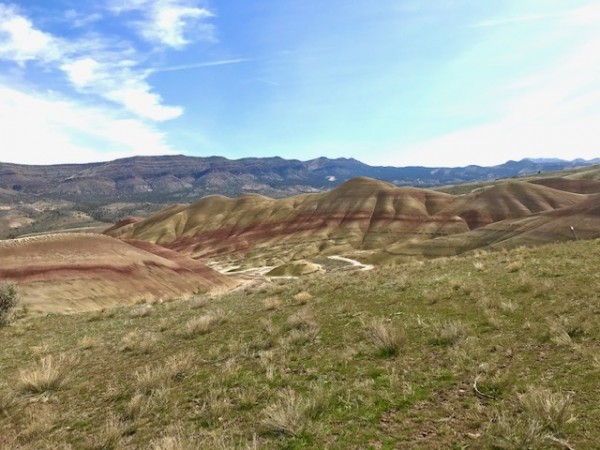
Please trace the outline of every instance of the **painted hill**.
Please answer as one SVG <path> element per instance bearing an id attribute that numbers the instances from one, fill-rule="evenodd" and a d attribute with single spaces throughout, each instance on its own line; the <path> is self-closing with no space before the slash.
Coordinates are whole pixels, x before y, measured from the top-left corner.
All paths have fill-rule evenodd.
<path id="1" fill-rule="evenodd" d="M 309 258 L 322 254 L 330 255 L 356 250 L 377 250 L 396 245 L 422 242 L 442 236 L 456 235 L 499 221 L 530 216 L 537 213 L 573 206 L 585 200 L 588 196 L 523 182 L 506 182 L 485 190 L 466 195 L 456 196 L 431 190 L 402 187 L 367 178 L 355 178 L 326 193 L 301 195 L 282 199 L 273 199 L 257 195 L 247 195 L 233 199 L 221 196 L 208 196 L 189 206 L 176 205 L 144 220 L 114 227 L 106 233 L 112 236 L 127 239 L 135 239 L 156 243 L 194 258 L 225 257 L 238 260 L 245 259 L 255 263 L 267 263 L 276 256 L 279 261 Z"/>
<path id="2" fill-rule="evenodd" d="M 519 218 L 503 220 L 471 231 L 450 236 L 445 236 L 422 242 L 402 243 L 392 246 L 375 256 L 376 260 L 382 262 L 390 261 L 408 256 L 422 255 L 427 257 L 452 256 L 477 249 L 487 249 L 516 248 L 520 246 L 536 246 L 556 242 L 569 241 L 581 239 L 586 240 L 600 238 L 600 195 L 596 194 L 583 199 L 574 205 L 530 215 Z"/>
<path id="3" fill-rule="evenodd" d="M 187 258 L 180 254 L 147 242 L 133 242 L 129 244 L 107 236 L 87 234 L 57 234 L 40 237 L 0 241 L 0 279 L 18 283 L 25 305 L 33 312 L 41 313 L 90 310 L 121 305 L 129 305 L 141 300 L 153 301 L 188 296 L 197 291 L 216 290 L 233 287 L 233 282 L 197 261 Z"/>
<path id="4" fill-rule="evenodd" d="M 488 188 L 476 191 L 467 195 L 458 196 L 448 209 L 448 213 L 456 214 L 465 220 L 471 230 L 503 220 L 527 216 L 532 214 L 564 207 L 574 205 L 582 201 L 586 197 L 567 191 L 521 181 L 508 181 L 496 184 Z"/>

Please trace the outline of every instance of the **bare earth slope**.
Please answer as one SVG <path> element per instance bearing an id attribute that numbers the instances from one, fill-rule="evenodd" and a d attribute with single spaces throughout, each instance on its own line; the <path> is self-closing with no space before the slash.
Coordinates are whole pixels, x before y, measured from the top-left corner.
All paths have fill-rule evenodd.
<path id="1" fill-rule="evenodd" d="M 235 199 L 219 196 L 209 196 L 188 207 L 174 207 L 140 222 L 109 231 L 112 236 L 128 239 L 140 239 L 160 244 L 196 258 L 232 255 L 252 257 L 268 253 L 285 260 L 315 255 L 324 252 L 332 253 L 355 248 L 375 248 L 396 241 L 399 237 L 419 239 L 426 239 L 439 234 L 449 234 L 469 230 L 462 218 L 436 214 L 454 199 L 450 195 L 426 190 L 411 188 L 398 188 L 390 184 L 366 178 L 356 178 L 327 193 L 302 195 L 281 199 L 272 199 L 257 195 L 246 195 Z"/>
<path id="2" fill-rule="evenodd" d="M 273 199 L 256 195 L 248 195 L 233 199 L 221 196 L 208 196 L 189 206 L 177 205 L 142 221 L 112 228 L 108 233 L 113 236 L 125 239 L 136 239 L 156 243 L 195 258 L 226 256 L 230 258 L 265 262 L 276 255 L 279 260 L 291 260 L 355 250 L 382 250 L 392 246 L 421 243 L 437 237 L 461 234 L 503 220 L 527 217 L 537 213 L 574 206 L 587 199 L 586 195 L 569 192 L 524 182 L 508 182 L 471 194 L 459 196 L 417 188 L 399 188 L 391 184 L 367 178 L 358 177 L 326 193 L 301 195 L 282 199 Z"/>
<path id="3" fill-rule="evenodd" d="M 521 181 L 509 181 L 498 184 L 486 189 L 466 195 L 460 196 L 448 207 L 449 211 L 463 218 L 468 224 L 470 229 L 474 229 L 503 220 L 527 216 L 536 213 L 574 205 L 582 201 L 586 197 L 570 192 Z"/>
<path id="4" fill-rule="evenodd" d="M 143 299 L 150 301 L 187 296 L 198 290 L 204 291 L 231 287 L 233 282 L 203 264 L 149 243 L 135 243 L 129 244 L 107 236 L 88 234 L 58 234 L 39 237 L 0 241 L 0 280 L 18 282 L 24 304 L 33 312 L 62 312 L 91 310 L 114 306 L 131 304 Z"/>
<path id="5" fill-rule="evenodd" d="M 426 242 L 412 243 L 404 243 L 388 248 L 384 256 L 380 255 L 379 260 L 393 259 L 397 256 L 422 255 L 431 257 L 456 255 L 479 248 L 515 248 L 521 246 L 533 246 L 562 241 L 568 241 L 578 239 L 593 239 L 600 238 L 600 195 L 594 195 L 572 206 L 566 207 L 516 219 L 503 220 L 472 231 L 430 240 Z"/>

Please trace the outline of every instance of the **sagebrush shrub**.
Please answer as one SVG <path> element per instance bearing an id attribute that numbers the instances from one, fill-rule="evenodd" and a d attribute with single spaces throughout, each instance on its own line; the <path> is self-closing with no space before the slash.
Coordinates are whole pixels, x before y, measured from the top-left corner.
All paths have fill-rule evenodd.
<path id="1" fill-rule="evenodd" d="M 17 304 L 19 299 L 18 291 L 16 285 L 12 283 L 2 282 L 0 285 L 0 327 L 5 325 L 9 322 L 11 317 L 11 313 Z"/>

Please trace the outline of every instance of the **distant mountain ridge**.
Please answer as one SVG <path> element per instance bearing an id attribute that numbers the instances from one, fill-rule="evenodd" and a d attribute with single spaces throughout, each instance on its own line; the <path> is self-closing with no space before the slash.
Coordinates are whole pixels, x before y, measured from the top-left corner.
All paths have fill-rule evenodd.
<path id="1" fill-rule="evenodd" d="M 248 193 L 256 193 L 276 197 L 283 197 L 299 193 L 318 192 L 331 189 L 350 179 L 360 176 L 374 178 L 401 186 L 434 187 L 444 185 L 497 179 L 542 172 L 565 170 L 600 163 L 600 159 L 567 161 L 552 159 L 525 159 L 488 167 L 472 165 L 454 168 L 410 166 L 406 167 L 370 166 L 352 158 L 331 159 L 323 157 L 307 161 L 289 160 L 277 157 L 230 160 L 223 157 L 192 157 L 179 155 L 134 157 L 99 163 L 51 165 L 41 166 L 0 163 L 0 192 L 4 195 L 21 195 L 48 196 L 59 199 L 101 201 L 108 199 L 131 200 L 155 202 L 189 201 L 208 194 L 218 194 L 236 196 Z"/>

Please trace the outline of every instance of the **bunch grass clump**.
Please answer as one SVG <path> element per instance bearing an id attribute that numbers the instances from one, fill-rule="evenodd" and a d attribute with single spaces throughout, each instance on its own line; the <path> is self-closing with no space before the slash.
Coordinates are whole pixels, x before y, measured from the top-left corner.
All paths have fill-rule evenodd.
<path id="1" fill-rule="evenodd" d="M 373 319 L 364 326 L 364 331 L 367 337 L 382 356 L 390 357 L 398 355 L 401 348 L 406 342 L 406 334 L 404 329 L 395 327 L 388 323 L 382 319 Z"/>
<path id="2" fill-rule="evenodd" d="M 54 358 L 51 354 L 44 357 L 34 366 L 21 370 L 19 376 L 19 388 L 22 393 L 39 394 L 57 390 L 62 387 L 66 379 L 67 369 L 64 357 Z"/>
<path id="3" fill-rule="evenodd" d="M 224 320 L 225 314 L 221 311 L 216 311 L 214 312 L 209 312 L 201 316 L 192 319 L 188 321 L 185 325 L 184 334 L 189 338 L 199 335 L 206 334 L 211 331 L 214 327 Z"/>
<path id="4" fill-rule="evenodd" d="M 290 389 L 286 389 L 281 393 L 278 401 L 270 405 L 264 410 L 262 424 L 268 432 L 292 436 L 298 436 L 305 430 L 309 422 L 311 411 L 314 405 L 311 401 L 303 398 L 294 391 Z"/>

